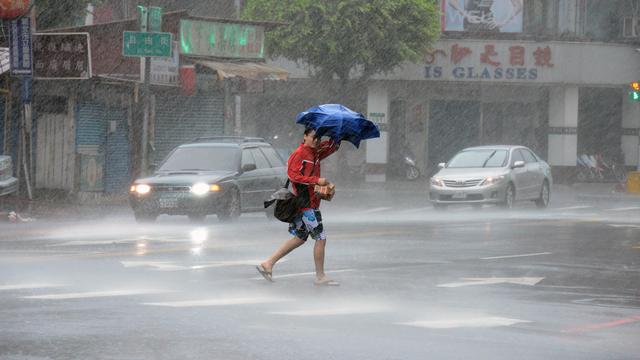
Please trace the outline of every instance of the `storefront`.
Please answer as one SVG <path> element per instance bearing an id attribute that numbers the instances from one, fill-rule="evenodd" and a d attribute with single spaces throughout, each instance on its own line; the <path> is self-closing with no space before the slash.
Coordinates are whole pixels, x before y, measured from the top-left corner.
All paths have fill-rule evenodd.
<path id="1" fill-rule="evenodd" d="M 367 142 L 368 181 L 384 181 L 399 174 L 397 166 L 406 152 L 413 152 L 423 173 L 429 175 L 435 171 L 437 163 L 446 161 L 457 151 L 468 146 L 492 144 L 516 144 L 528 146 L 550 163 L 559 179 L 569 178 L 575 168 L 578 155 L 600 153 L 611 158 L 624 158 L 625 165 L 636 166 L 638 161 L 638 143 L 637 130 L 640 126 L 637 105 L 629 102 L 626 92 L 629 80 L 638 76 L 638 55 L 631 46 L 595 43 L 545 42 L 490 40 L 442 40 L 437 42 L 422 64 L 408 64 L 392 74 L 375 78 L 368 87 L 368 117 L 381 125 L 383 132 L 381 139 Z"/>

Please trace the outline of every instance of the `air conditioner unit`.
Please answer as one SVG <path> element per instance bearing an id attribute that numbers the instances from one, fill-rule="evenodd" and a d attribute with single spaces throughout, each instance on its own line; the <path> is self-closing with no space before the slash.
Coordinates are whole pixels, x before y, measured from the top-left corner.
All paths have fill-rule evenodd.
<path id="1" fill-rule="evenodd" d="M 623 38 L 636 38 L 640 36 L 640 17 L 632 16 L 634 17 L 623 17 Z"/>

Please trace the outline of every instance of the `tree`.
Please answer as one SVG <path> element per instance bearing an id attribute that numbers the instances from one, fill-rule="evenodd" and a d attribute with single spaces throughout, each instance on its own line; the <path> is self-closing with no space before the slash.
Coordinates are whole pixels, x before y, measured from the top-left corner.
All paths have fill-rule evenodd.
<path id="1" fill-rule="evenodd" d="M 43 29 L 56 28 L 72 26 L 82 24 L 86 13 L 87 6 L 90 2 L 95 5 L 101 3 L 102 0 L 52 0 L 35 0 L 36 10 L 37 29 Z"/>
<path id="2" fill-rule="evenodd" d="M 276 28 L 268 33 L 266 38 L 268 51 L 272 57 L 284 56 L 288 59 L 308 64 L 318 78 L 327 80 L 336 77 L 345 85 L 355 73 L 360 80 L 365 80 L 376 74 L 391 72 L 404 61 L 418 61 L 439 35 L 439 14 L 435 0 L 248 0 L 242 16 L 246 19 L 283 22 L 287 24 Z"/>

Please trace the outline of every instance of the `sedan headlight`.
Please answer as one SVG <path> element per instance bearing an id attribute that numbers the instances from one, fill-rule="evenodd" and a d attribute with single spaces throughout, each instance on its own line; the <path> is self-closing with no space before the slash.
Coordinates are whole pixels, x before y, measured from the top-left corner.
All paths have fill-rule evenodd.
<path id="1" fill-rule="evenodd" d="M 133 192 L 137 193 L 139 195 L 144 195 L 149 193 L 151 189 L 151 188 L 149 185 L 145 184 L 139 184 L 135 185 L 132 185 L 130 191 Z"/>
<path id="2" fill-rule="evenodd" d="M 203 183 L 195 183 L 191 188 L 191 192 L 196 195 L 200 196 L 204 195 L 209 192 L 210 188 L 209 184 Z"/>
<path id="3" fill-rule="evenodd" d="M 430 183 L 431 181 L 431 185 L 442 187 L 444 186 L 444 185 L 441 179 L 436 177 L 432 177 Z"/>
<path id="4" fill-rule="evenodd" d="M 503 175 L 500 176 L 486 177 L 482 183 L 482 185 L 486 185 L 485 186 L 497 184 L 501 182 L 505 179 L 505 176 Z"/>

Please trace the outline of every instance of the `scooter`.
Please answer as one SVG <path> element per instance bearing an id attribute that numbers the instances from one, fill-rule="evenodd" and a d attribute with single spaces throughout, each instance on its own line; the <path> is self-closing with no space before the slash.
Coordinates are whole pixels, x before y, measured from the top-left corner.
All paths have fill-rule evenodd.
<path id="1" fill-rule="evenodd" d="M 404 161 L 405 175 L 407 179 L 408 180 L 413 181 L 419 178 L 420 176 L 420 172 L 416 165 L 416 164 L 415 160 L 411 157 L 405 154 Z"/>

